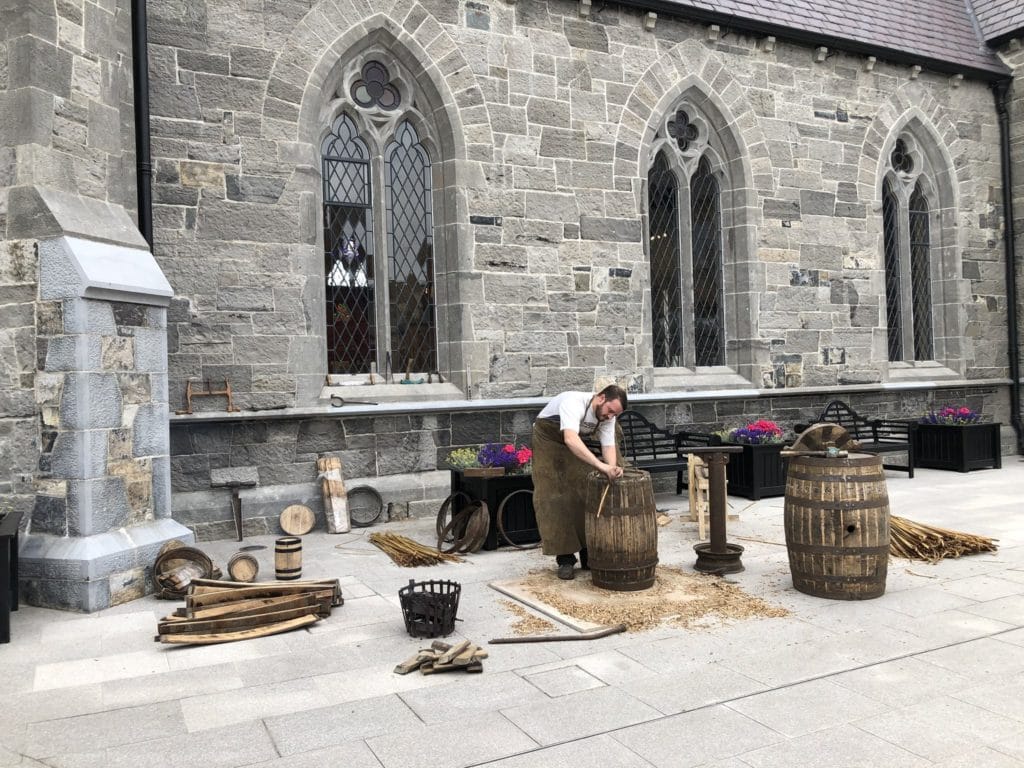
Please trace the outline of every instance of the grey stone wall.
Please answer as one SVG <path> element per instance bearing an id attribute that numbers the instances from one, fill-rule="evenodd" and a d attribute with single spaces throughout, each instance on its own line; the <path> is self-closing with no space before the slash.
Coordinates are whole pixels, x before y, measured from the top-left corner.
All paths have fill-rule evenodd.
<path id="1" fill-rule="evenodd" d="M 449 296 L 440 342 L 448 376 L 471 397 L 548 394 L 614 379 L 643 391 L 749 385 L 771 388 L 868 384 L 892 379 L 885 346 L 879 172 L 897 132 L 911 120 L 938 149 L 957 208 L 943 213 L 938 315 L 945 377 L 985 380 L 1006 375 L 1004 298 L 1002 294 L 997 127 L 987 85 L 878 61 L 869 71 L 864 58 L 836 51 L 819 64 L 811 48 L 780 41 L 772 47 L 737 33 L 710 40 L 706 26 L 662 15 L 648 32 L 638 11 L 609 4 L 580 19 L 577 3 L 566 0 L 473 4 L 392 0 L 368 9 L 357 2 L 283 2 L 261 12 L 238 0 L 190 2 L 188 15 L 170 0 L 150 3 L 159 238 L 154 252 L 179 294 L 169 327 L 172 404 L 178 405 L 186 378 L 230 379 L 244 408 L 311 403 L 325 371 L 318 142 L 337 106 L 338 69 L 366 49 L 390 51 L 396 66 L 417 67 L 430 80 L 420 96 L 445 117 L 433 145 L 450 147 L 453 183 L 435 220 L 446 232 L 437 263 Z M 653 134 L 676 97 L 697 93 L 719 113 L 735 157 L 741 224 L 726 234 L 737 250 L 730 268 L 729 377 L 718 374 L 664 376 L 652 369 L 644 244 L 645 181 Z M 501 224 L 469 224 L 469 215 L 501 217 Z"/>
<path id="2" fill-rule="evenodd" d="M 48 216 L 38 220 L 33 188 L 45 188 L 96 199 L 134 210 L 136 203 L 128 1 L 104 0 L 98 3 L 73 0 L 57 3 L 11 0 L 0 7 L 0 494 L 7 504 L 26 513 L 26 524 L 32 507 L 40 444 L 39 413 L 34 397 L 34 373 L 46 351 L 37 349 L 37 337 L 48 334 L 49 317 L 36 311 L 37 239 L 59 233 Z"/>
<path id="3" fill-rule="evenodd" d="M 317 512 L 319 528 L 324 527 L 321 492 L 316 477 L 316 458 L 324 453 L 341 457 L 346 487 L 368 484 L 405 516 L 434 516 L 450 489 L 446 457 L 456 447 L 477 447 L 486 442 L 531 442 L 532 422 L 540 408 L 497 407 L 467 412 L 448 410 L 441 403 L 431 415 L 408 414 L 382 417 L 326 415 L 270 419 L 251 414 L 220 422 L 199 422 L 180 416 L 171 426 L 171 456 L 174 517 L 202 540 L 232 538 L 235 534 L 229 490 L 210 488 L 211 469 L 246 466 L 257 469 L 259 487 L 241 490 L 244 535 L 279 534 L 278 517 L 288 504 L 303 504 Z M 844 399 L 865 416 L 912 419 L 944 404 L 966 404 L 993 421 L 1001 421 L 1004 452 L 1013 453 L 1014 437 L 1008 423 L 1008 398 L 1004 387 L 961 387 L 913 392 L 786 392 L 758 397 L 699 399 L 687 402 L 647 402 L 630 405 L 665 428 L 715 432 L 734 428 L 761 418 L 776 420 L 790 438 L 795 424 L 811 422 L 832 396 Z M 659 490 L 673 490 L 675 476 L 657 475 L 653 478 Z"/>

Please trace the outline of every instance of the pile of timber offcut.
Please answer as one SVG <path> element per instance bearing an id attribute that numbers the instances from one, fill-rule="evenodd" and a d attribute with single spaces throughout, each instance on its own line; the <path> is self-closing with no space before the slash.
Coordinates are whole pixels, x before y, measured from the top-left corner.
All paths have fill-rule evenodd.
<path id="1" fill-rule="evenodd" d="M 330 615 L 331 609 L 344 603 L 338 580 L 269 582 L 256 583 L 193 579 L 185 598 L 185 606 L 158 622 L 158 634 L 154 639 L 163 643 L 186 644 L 209 644 L 242 640 L 275 634 L 311 625 Z"/>
<path id="2" fill-rule="evenodd" d="M 454 645 L 435 640 L 429 648 L 420 650 L 413 656 L 395 667 L 394 672 L 401 675 L 408 674 L 418 669 L 425 675 L 460 670 L 468 672 L 483 672 L 482 660 L 488 657 L 488 652 L 467 640 Z"/>

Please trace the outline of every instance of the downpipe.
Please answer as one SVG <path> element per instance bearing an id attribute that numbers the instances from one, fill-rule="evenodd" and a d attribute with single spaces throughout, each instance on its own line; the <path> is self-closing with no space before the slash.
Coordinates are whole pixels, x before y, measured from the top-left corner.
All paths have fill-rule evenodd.
<path id="1" fill-rule="evenodd" d="M 1024 454 L 1024 433 L 1022 429 L 1020 399 L 1020 354 L 1018 337 L 1017 288 L 1012 172 L 1010 144 L 1010 125 L 1008 107 L 1011 80 L 1003 79 L 992 83 L 1000 134 L 1000 158 L 1002 181 L 1007 308 L 1008 340 L 1009 350 L 1010 400 L 1011 422 L 1016 434 L 1018 454 Z"/>
<path id="2" fill-rule="evenodd" d="M 148 59 L 148 46 L 146 0 L 132 0 L 131 12 L 132 30 L 132 57 L 137 189 L 138 228 L 152 250 L 153 243 L 152 172 L 150 138 L 150 121 Z"/>

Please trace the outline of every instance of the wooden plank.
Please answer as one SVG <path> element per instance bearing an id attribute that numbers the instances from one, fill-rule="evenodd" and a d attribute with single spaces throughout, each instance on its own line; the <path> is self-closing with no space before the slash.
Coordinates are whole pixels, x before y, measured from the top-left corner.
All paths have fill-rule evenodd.
<path id="1" fill-rule="evenodd" d="M 397 665 L 392 672 L 402 675 L 408 674 L 421 667 L 428 662 L 432 662 L 436 660 L 437 656 L 436 652 L 429 650 L 420 650 L 413 656 Z"/>
<path id="2" fill-rule="evenodd" d="M 270 611 L 315 605 L 322 616 L 330 616 L 330 606 L 327 601 L 319 600 L 313 595 L 308 594 L 290 595 L 268 598 L 259 598 L 234 602 L 191 611 L 185 614 L 188 619 L 208 619 L 226 615 L 235 616 L 241 616 Z"/>
<path id="3" fill-rule="evenodd" d="M 317 616 L 309 615 L 293 619 L 250 629 L 228 632 L 205 634 L 161 634 L 155 637 L 159 642 L 174 644 L 211 644 L 225 642 L 230 642 L 267 636 L 311 625 L 320 620 Z"/>
<path id="4" fill-rule="evenodd" d="M 318 598 L 325 598 L 335 605 L 335 590 L 330 587 L 311 587 L 286 583 L 269 585 L 261 583 L 241 588 L 197 595 L 187 595 L 186 600 L 187 607 L 194 609 L 208 607 L 215 605 L 233 602 L 245 599 L 283 596 L 308 593 L 314 595 Z"/>
<path id="5" fill-rule="evenodd" d="M 450 664 L 453 659 L 468 648 L 470 645 L 470 641 L 464 640 L 443 653 L 438 658 L 436 664 L 441 665 L 445 665 Z"/>
<path id="6" fill-rule="evenodd" d="M 348 507 L 347 495 L 344 485 L 341 459 L 335 456 L 321 456 L 317 461 L 317 468 L 320 475 L 322 496 L 328 532 L 334 534 L 348 532 L 352 529 Z"/>
<path id="7" fill-rule="evenodd" d="M 301 606 L 295 608 L 258 613 L 239 617 L 233 616 L 226 616 L 210 619 L 163 622 L 158 623 L 158 633 L 163 634 L 208 634 L 248 629 L 311 615 L 317 615 L 317 606 Z"/>
<path id="8" fill-rule="evenodd" d="M 344 604 L 339 579 L 310 580 L 257 582 L 253 583 L 203 579 L 195 579 L 192 583 L 196 588 L 203 587 L 214 587 L 217 592 L 236 592 L 241 589 L 264 589 L 270 592 L 277 590 L 274 594 L 294 593 L 301 591 L 306 591 L 310 588 L 329 589 L 333 590 L 332 605 L 339 606 Z M 205 590 L 200 594 L 211 594 Z"/>

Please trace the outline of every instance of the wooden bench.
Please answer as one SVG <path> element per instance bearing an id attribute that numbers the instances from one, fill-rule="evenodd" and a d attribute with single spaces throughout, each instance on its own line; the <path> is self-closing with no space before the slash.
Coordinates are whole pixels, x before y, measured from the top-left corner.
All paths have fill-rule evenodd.
<path id="1" fill-rule="evenodd" d="M 654 473 L 675 471 L 677 475 L 676 493 L 681 495 L 683 487 L 688 484 L 687 472 L 688 468 L 687 447 L 702 447 L 721 444 L 720 438 L 714 434 L 686 431 L 672 432 L 659 428 L 638 412 L 627 410 L 618 416 L 616 421 L 621 453 L 626 464 Z M 600 446 L 596 442 L 588 439 L 587 444 L 597 456 L 601 456 Z"/>
<path id="2" fill-rule="evenodd" d="M 906 471 L 911 479 L 914 475 L 914 431 L 917 425 L 912 421 L 906 421 L 886 419 L 869 419 L 860 415 L 842 400 L 833 400 L 827 404 L 817 418 L 817 422 L 826 422 L 838 424 L 846 429 L 852 438 L 860 442 L 860 451 L 873 454 L 900 453 L 907 453 L 907 465 L 883 464 L 884 469 Z M 808 425 L 797 424 L 795 428 L 798 433 L 804 431 Z"/>

